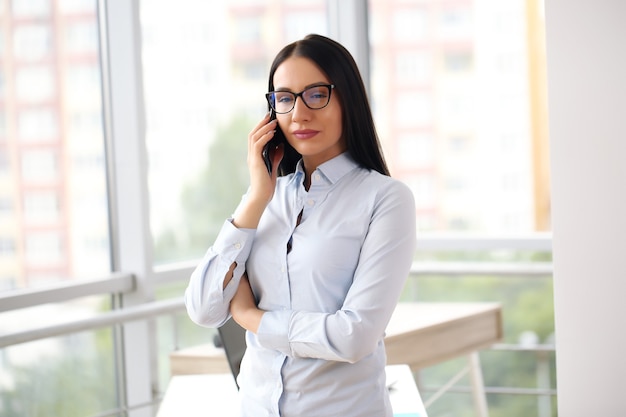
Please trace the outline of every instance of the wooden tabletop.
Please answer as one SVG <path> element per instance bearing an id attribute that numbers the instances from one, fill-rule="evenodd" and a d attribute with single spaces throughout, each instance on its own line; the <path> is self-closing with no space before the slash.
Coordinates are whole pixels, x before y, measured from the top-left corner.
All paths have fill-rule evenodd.
<path id="1" fill-rule="evenodd" d="M 398 304 L 387 328 L 385 340 L 388 364 L 408 364 L 413 371 L 485 348 L 502 339 L 502 319 L 501 306 L 497 303 L 484 303 L 480 302 L 460 303 L 437 302 L 429 303 L 421 302 L 407 303 L 403 302 Z M 229 369 L 223 350 L 216 348 L 210 343 L 173 352 L 170 356 L 171 375 L 211 373 L 228 373 Z"/>
<path id="2" fill-rule="evenodd" d="M 387 352 L 388 364 L 407 364 L 414 370 L 477 351 L 502 340 L 502 314 L 500 304 L 496 303 L 399 303 L 387 328 L 385 343 Z"/>

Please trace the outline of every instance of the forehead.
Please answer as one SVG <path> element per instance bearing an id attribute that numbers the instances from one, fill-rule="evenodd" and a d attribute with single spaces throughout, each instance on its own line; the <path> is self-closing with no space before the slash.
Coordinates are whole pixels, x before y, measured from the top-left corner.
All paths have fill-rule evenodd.
<path id="1" fill-rule="evenodd" d="M 275 90 L 282 89 L 287 89 L 293 91 L 300 91 L 313 84 L 326 83 L 331 83 L 318 66 L 308 58 L 293 56 L 288 58 L 279 65 L 276 70 L 273 77 L 273 82 Z"/>

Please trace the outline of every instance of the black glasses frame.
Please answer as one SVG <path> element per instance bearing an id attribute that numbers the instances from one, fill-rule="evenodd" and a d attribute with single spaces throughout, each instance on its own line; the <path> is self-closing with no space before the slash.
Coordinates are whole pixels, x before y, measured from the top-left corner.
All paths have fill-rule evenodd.
<path id="1" fill-rule="evenodd" d="M 266 93 L 265 96 L 271 108 L 278 114 L 286 114 L 292 111 L 295 107 L 296 101 L 299 96 L 302 101 L 309 109 L 313 110 L 317 110 L 325 108 L 330 102 L 332 91 L 336 86 L 333 84 L 321 84 L 309 87 L 298 93 L 294 93 L 289 91 L 274 91 Z M 303 94 L 311 89 L 320 87 L 326 87 L 328 90 L 328 101 L 324 106 L 315 108 L 310 106 L 306 101 Z M 292 107 L 287 111 L 279 112 L 275 107 L 275 101 L 271 97 L 277 93 L 286 93 L 290 94 L 294 96 Z"/>

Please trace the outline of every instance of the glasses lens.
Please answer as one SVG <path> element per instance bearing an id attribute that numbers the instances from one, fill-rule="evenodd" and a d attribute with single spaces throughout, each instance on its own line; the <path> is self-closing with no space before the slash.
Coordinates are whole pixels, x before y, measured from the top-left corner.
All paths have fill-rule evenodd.
<path id="1" fill-rule="evenodd" d="M 288 92 L 284 92 L 275 92 L 271 93 L 270 100 L 271 105 L 277 113 L 286 113 L 290 111 L 294 107 L 295 97 L 294 93 Z"/>
<path id="2" fill-rule="evenodd" d="M 279 91 L 271 92 L 266 95 L 269 103 L 276 112 L 280 114 L 288 113 L 294 108 L 297 97 L 301 97 L 306 106 L 312 109 L 321 109 L 328 105 L 332 86 L 326 85 L 311 87 L 298 94 L 287 91 Z"/>
<path id="3" fill-rule="evenodd" d="M 302 98 L 305 102 L 307 106 L 313 109 L 320 109 L 328 105 L 330 98 L 330 88 L 327 86 L 315 86 L 305 90 L 302 94 Z"/>

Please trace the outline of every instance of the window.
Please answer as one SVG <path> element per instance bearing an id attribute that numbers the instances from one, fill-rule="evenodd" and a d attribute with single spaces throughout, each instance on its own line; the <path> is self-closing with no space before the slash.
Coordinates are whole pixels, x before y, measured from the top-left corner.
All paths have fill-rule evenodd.
<path id="1" fill-rule="evenodd" d="M 0 258 L 8 258 L 14 256 L 16 251 L 16 245 L 14 240 L 10 238 L 4 237 L 0 237 Z"/>
<path id="2" fill-rule="evenodd" d="M 203 0 L 189 0 L 184 8 L 173 8 L 168 1 L 141 1 L 143 79 L 145 94 L 149 167 L 151 225 L 157 263 L 199 258 L 204 253 L 227 217 L 231 215 L 247 187 L 246 146 L 247 133 L 266 113 L 265 94 L 269 67 L 274 56 L 285 44 L 312 32 L 324 33 L 327 29 L 325 0 L 308 0 L 305 6 L 275 1 L 270 8 L 265 1 L 207 2 Z M 220 183 L 214 179 L 220 177 L 229 172 L 228 182 Z M 210 28 L 210 32 L 194 30 L 186 30 L 190 27 Z M 192 35 L 193 41 L 181 41 L 183 34 Z"/>
<path id="3" fill-rule="evenodd" d="M 95 11 L 96 1 L 98 0 L 59 0 L 59 7 L 61 11 L 66 14 L 75 13 L 92 13 Z"/>
<path id="4" fill-rule="evenodd" d="M 52 223 L 58 220 L 59 214 L 59 200 L 55 191 L 29 191 L 24 194 L 24 211 L 25 221 L 30 225 Z"/>
<path id="5" fill-rule="evenodd" d="M 422 173 L 420 174 L 407 176 L 404 180 L 409 187 L 413 192 L 415 200 L 416 208 L 418 211 L 432 208 L 435 204 L 437 191 L 436 180 L 431 174 Z"/>
<path id="6" fill-rule="evenodd" d="M 87 106 L 99 106 L 100 94 L 100 72 L 96 63 L 90 64 L 80 64 L 74 65 L 67 69 L 65 73 L 65 95 L 68 101 L 68 105 L 72 110 L 78 108 L 83 109 Z"/>
<path id="7" fill-rule="evenodd" d="M 24 110 L 19 113 L 18 120 L 18 133 L 21 141 L 28 142 L 44 142 L 56 138 L 58 134 L 58 125 L 56 115 L 51 107 L 43 107 L 29 110 Z"/>
<path id="8" fill-rule="evenodd" d="M 4 142 L 6 140 L 5 135 L 6 137 L 6 114 L 1 108 L 0 110 L 0 142 Z M 2 89 L 1 85 L 2 83 L 1 79 L 2 77 L 0 72 L 0 74 L 0 92 Z"/>
<path id="9" fill-rule="evenodd" d="M 327 21 L 324 10 L 319 10 L 319 6 L 317 10 L 295 11 L 287 13 L 284 20 L 285 32 L 285 37 L 286 41 L 294 41 L 310 33 L 317 33 L 323 35 L 327 35 Z"/>
<path id="10" fill-rule="evenodd" d="M 414 84 L 424 84 L 432 82 L 433 73 L 433 67 L 432 56 L 429 52 L 422 50 L 410 50 L 405 52 L 399 52 L 396 54 L 395 81 L 399 83 Z"/>
<path id="11" fill-rule="evenodd" d="M 49 26 L 42 24 L 28 24 L 17 26 L 14 31 L 13 42 L 14 42 L 13 49 L 15 52 L 15 56 L 18 60 L 29 61 L 33 61 L 49 57 L 52 50 L 51 40 L 51 34 Z"/>
<path id="12" fill-rule="evenodd" d="M 46 17 L 50 15 L 51 8 L 49 0 L 31 0 L 27 1 L 19 0 L 12 0 L 11 4 L 13 15 L 18 18 L 25 18 Z"/>
<path id="13" fill-rule="evenodd" d="M 244 44 L 250 43 L 255 44 L 261 37 L 261 21 L 259 16 L 241 16 L 235 20 L 236 24 L 235 28 L 236 32 L 235 39 L 237 43 Z"/>
<path id="14" fill-rule="evenodd" d="M 21 168 L 23 179 L 27 182 L 46 183 L 58 180 L 59 170 L 59 166 L 57 158 L 57 153 L 51 149 L 44 149 L 40 150 L 31 150 L 23 152 L 21 160 Z"/>
<path id="15" fill-rule="evenodd" d="M 407 170 L 411 169 L 414 170 L 434 166 L 436 162 L 435 138 L 429 133 L 417 133 L 408 133 L 402 134 L 397 138 L 398 144 L 397 161 L 399 168 Z"/>
<path id="16" fill-rule="evenodd" d="M 466 73 L 472 70 L 473 62 L 473 56 L 471 51 L 445 51 L 443 57 L 443 66 L 446 72 L 451 73 Z"/>
<path id="17" fill-rule="evenodd" d="M 0 177 L 4 177 L 8 176 L 10 169 L 10 163 L 8 151 L 7 152 L 6 146 L 0 146 Z"/>
<path id="18" fill-rule="evenodd" d="M 439 33 L 442 40 L 461 40 L 465 41 L 472 38 L 473 32 L 472 12 L 471 8 L 464 6 L 459 6 L 452 8 L 445 8 L 441 13 L 439 19 Z"/>
<path id="19" fill-rule="evenodd" d="M 372 99 L 380 136 L 391 166 L 398 168 L 398 175 L 419 190 L 419 200 L 434 207 L 428 215 L 436 219 L 427 223 L 446 231 L 453 231 L 457 224 L 464 230 L 485 233 L 506 233 L 521 232 L 519 228 L 534 224 L 532 210 L 519 210 L 514 207 L 485 202 L 484 206 L 491 205 L 489 210 L 476 209 L 472 196 L 491 198 L 502 192 L 502 182 L 513 199 L 523 206 L 549 207 L 549 203 L 535 200 L 532 178 L 541 172 L 533 172 L 530 107 L 529 100 L 530 89 L 537 85 L 530 82 L 528 70 L 529 53 L 544 53 L 541 49 L 533 50 L 534 45 L 527 45 L 527 25 L 523 2 L 505 1 L 490 3 L 455 1 L 421 1 L 387 2 L 383 0 L 369 0 L 369 15 L 371 31 Z M 430 166 L 432 178 L 418 186 L 417 171 Z M 482 173 L 482 181 L 476 175 L 488 166 L 489 173 Z M 434 184 L 443 184 L 436 193 L 427 190 L 435 190 Z M 510 219 L 502 222 L 490 220 L 496 218 Z M 511 167 L 515 167 L 515 177 L 511 176 Z M 534 91 L 539 96 L 546 92 Z"/>
<path id="20" fill-rule="evenodd" d="M 393 40 L 400 43 L 407 42 L 423 41 L 429 36 L 428 18 L 428 14 L 426 10 L 418 7 L 409 9 L 405 8 L 398 8 L 393 10 L 392 21 L 390 25 L 393 31 Z"/>
<path id="21" fill-rule="evenodd" d="M 412 127 L 416 128 L 431 124 L 433 121 L 433 102 L 429 94 L 422 92 L 414 92 L 398 91 L 396 97 L 396 110 L 395 121 L 398 127 Z"/>
<path id="22" fill-rule="evenodd" d="M 25 256 L 27 262 L 35 264 L 46 265 L 56 264 L 62 261 L 63 257 L 63 248 L 61 236 L 57 233 L 53 232 L 33 232 L 27 236 L 25 243 Z"/>
<path id="23" fill-rule="evenodd" d="M 66 46 L 69 53 L 94 53 L 98 48 L 98 35 L 96 23 L 90 20 L 91 21 L 80 21 L 70 22 L 66 25 L 64 34 Z"/>
<path id="24" fill-rule="evenodd" d="M 0 199 L 0 222 L 5 222 L 11 219 L 13 214 L 14 207 L 13 206 L 13 202 L 11 198 L 7 196 L 2 196 Z"/>
<path id="25" fill-rule="evenodd" d="M 55 92 L 55 86 L 52 67 L 38 66 L 40 67 L 25 67 L 18 70 L 16 76 L 16 90 L 18 100 L 26 102 L 39 102 L 52 99 Z"/>

